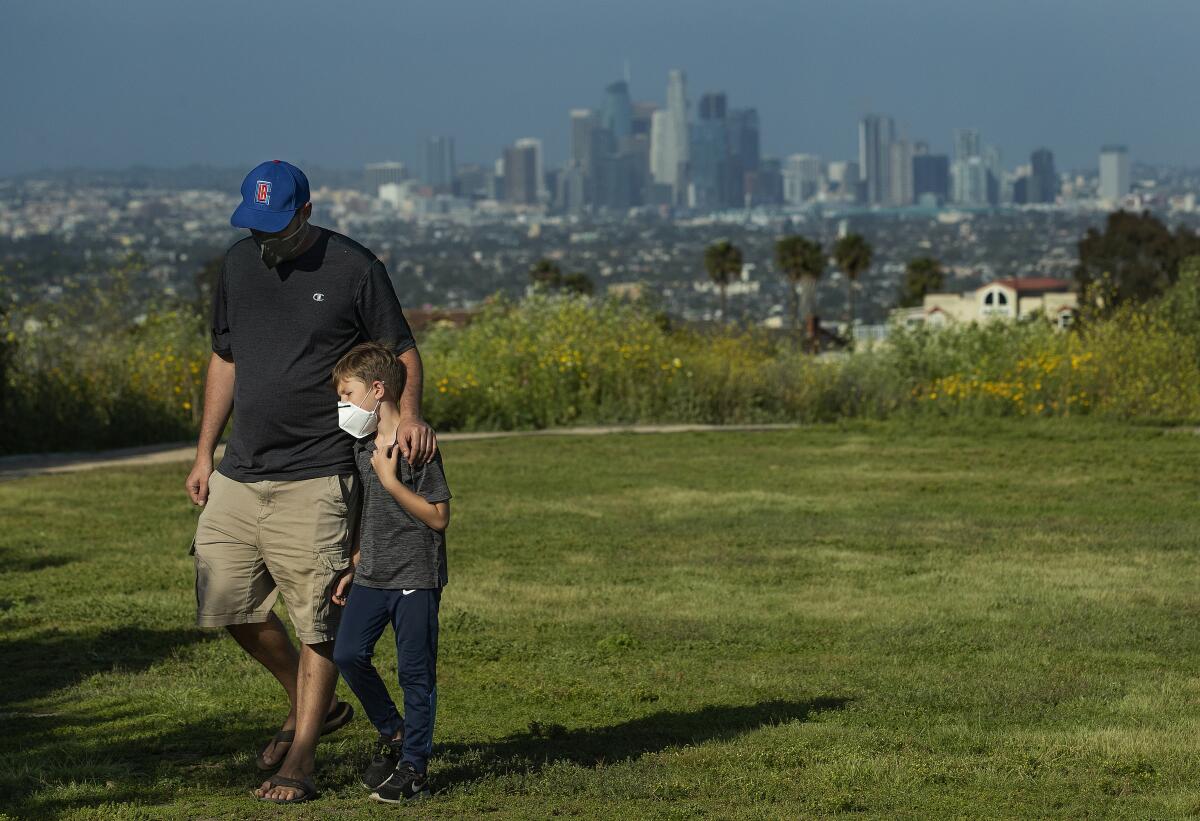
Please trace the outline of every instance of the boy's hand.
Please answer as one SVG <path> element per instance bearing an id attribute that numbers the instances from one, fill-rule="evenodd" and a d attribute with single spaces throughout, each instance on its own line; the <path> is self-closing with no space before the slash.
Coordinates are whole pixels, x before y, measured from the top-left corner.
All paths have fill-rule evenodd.
<path id="1" fill-rule="evenodd" d="M 398 479 L 399 460 L 401 453 L 401 449 L 395 442 L 386 448 L 377 447 L 372 456 L 372 465 L 382 484 L 386 487 Z"/>
<path id="2" fill-rule="evenodd" d="M 356 568 L 350 567 L 337 581 L 331 596 L 333 603 L 340 606 L 345 606 Z"/>

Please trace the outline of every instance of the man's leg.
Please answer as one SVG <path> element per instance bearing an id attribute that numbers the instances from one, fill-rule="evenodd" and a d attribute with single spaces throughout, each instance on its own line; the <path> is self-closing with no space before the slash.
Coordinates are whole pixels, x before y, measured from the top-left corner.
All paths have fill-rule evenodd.
<path id="1" fill-rule="evenodd" d="M 281 729 L 289 730 L 295 727 L 298 656 L 283 625 L 271 610 L 277 596 L 276 586 L 258 546 L 258 518 L 268 492 L 268 483 L 242 483 L 213 472 L 208 503 L 200 516 L 193 548 L 196 572 L 197 623 L 203 627 L 224 627 L 245 651 L 259 662 L 278 680 L 289 700 L 289 711 Z M 281 761 L 290 742 L 267 744 L 263 758 L 271 766 Z"/>
<path id="2" fill-rule="evenodd" d="M 270 672 L 280 683 L 288 697 L 289 711 L 280 729 L 291 730 L 296 727 L 297 705 L 297 684 L 299 657 L 280 619 L 272 612 L 265 623 L 232 625 L 226 628 L 243 649 Z M 271 742 L 265 747 L 262 757 L 264 763 L 273 767 L 282 760 L 292 742 Z M 331 696 L 331 702 L 326 709 L 331 711 L 336 705 L 336 699 Z"/>
<path id="3" fill-rule="evenodd" d="M 331 655 L 342 608 L 333 604 L 331 597 L 335 580 L 348 568 L 358 502 L 355 475 L 270 483 L 270 509 L 259 521 L 260 544 L 265 562 L 286 604 L 300 645 L 294 708 L 296 725 L 295 737 L 278 771 L 279 776 L 301 780 L 310 776 L 315 768 L 315 749 L 333 697 L 338 672 Z M 255 792 L 261 797 L 289 800 L 297 796 L 297 789 L 271 786 L 266 782 Z"/>
<path id="4" fill-rule="evenodd" d="M 309 777 L 315 769 L 315 750 L 320 737 L 320 732 L 333 697 L 337 671 L 332 659 L 333 641 L 312 645 L 301 645 L 299 660 L 295 706 L 296 734 L 277 775 L 299 780 Z M 298 791 L 289 787 L 273 787 L 265 781 L 255 793 L 264 798 L 290 799 L 298 795 Z"/>

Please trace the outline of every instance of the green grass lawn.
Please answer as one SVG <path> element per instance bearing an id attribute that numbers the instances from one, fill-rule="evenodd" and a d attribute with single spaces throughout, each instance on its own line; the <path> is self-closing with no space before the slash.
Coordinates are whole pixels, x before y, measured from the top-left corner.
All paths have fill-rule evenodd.
<path id="1" fill-rule="evenodd" d="M 977 817 L 1166 818 L 1200 814 L 1200 437 L 1141 428 L 986 420 L 943 427 L 861 426 L 778 432 L 539 438 L 448 443 L 443 450 L 455 501 L 449 541 L 451 582 L 443 600 L 438 722 L 432 775 L 441 793 L 408 816 L 682 818 Z M 18 818 L 367 818 L 382 814 L 356 782 L 375 733 L 363 716 L 319 746 L 319 802 L 290 809 L 258 804 L 248 794 L 260 780 L 252 758 L 285 713 L 277 686 L 223 634 L 193 629 L 192 564 L 186 552 L 196 518 L 182 490 L 186 465 L 32 478 L 0 484 L 0 809 Z M 387 678 L 396 670 L 388 633 L 377 656 Z"/>

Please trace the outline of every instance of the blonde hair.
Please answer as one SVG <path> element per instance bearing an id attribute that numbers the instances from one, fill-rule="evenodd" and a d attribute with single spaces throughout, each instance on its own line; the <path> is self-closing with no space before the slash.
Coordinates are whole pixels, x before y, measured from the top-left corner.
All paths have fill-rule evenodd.
<path id="1" fill-rule="evenodd" d="M 357 345 L 340 358 L 334 367 L 331 374 L 335 391 L 341 381 L 347 379 L 358 379 L 369 387 L 376 381 L 382 382 L 388 395 L 394 400 L 401 396 L 407 375 L 403 365 L 389 347 L 377 342 L 366 342 Z"/>

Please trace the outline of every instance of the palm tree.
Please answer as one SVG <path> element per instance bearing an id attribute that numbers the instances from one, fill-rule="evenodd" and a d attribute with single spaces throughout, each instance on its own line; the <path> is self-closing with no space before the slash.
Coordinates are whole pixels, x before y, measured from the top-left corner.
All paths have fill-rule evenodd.
<path id="1" fill-rule="evenodd" d="M 922 256 L 911 260 L 907 263 L 905 279 L 899 302 L 900 307 L 916 307 L 923 304 L 924 297 L 927 293 L 934 292 L 942 287 L 944 279 L 944 272 L 938 259 L 927 256 Z"/>
<path id="2" fill-rule="evenodd" d="M 810 344 L 817 344 L 818 324 L 815 309 L 816 285 L 824 270 L 826 262 L 824 253 L 819 243 L 798 235 L 792 235 L 781 238 L 776 244 L 776 262 L 792 286 L 793 324 L 794 329 L 799 330 L 799 301 L 795 295 L 795 286 L 800 283 L 804 298 L 805 312 Z"/>
<path id="3" fill-rule="evenodd" d="M 836 241 L 833 252 L 834 259 L 839 268 L 845 273 L 847 280 L 847 338 L 853 339 L 853 326 L 855 310 L 855 291 L 860 275 L 870 267 L 873 253 L 871 246 L 861 234 L 850 233 Z"/>
<path id="4" fill-rule="evenodd" d="M 584 272 L 576 272 L 564 276 L 561 284 L 563 289 L 568 292 L 585 295 L 592 295 L 595 289 L 592 281 Z"/>
<path id="5" fill-rule="evenodd" d="M 563 280 L 560 266 L 552 260 L 547 258 L 541 258 L 531 266 L 530 276 L 535 288 L 554 289 L 561 287 Z"/>
<path id="6" fill-rule="evenodd" d="M 720 312 L 722 320 L 726 319 L 727 287 L 732 278 L 740 274 L 743 263 L 743 255 L 739 248 L 726 240 L 721 240 L 708 246 L 705 251 L 704 263 L 710 277 L 717 286 L 720 294 Z"/>

